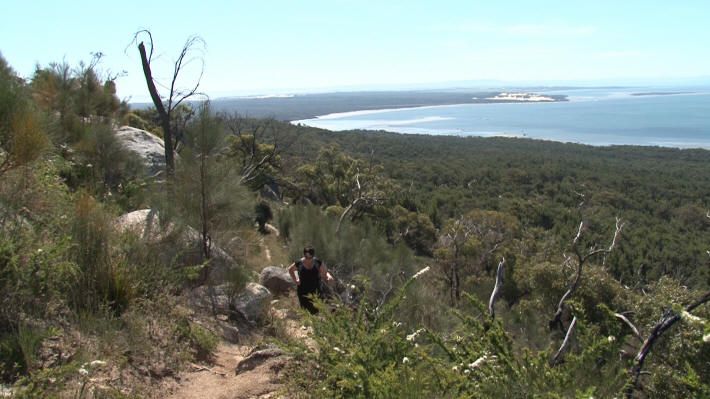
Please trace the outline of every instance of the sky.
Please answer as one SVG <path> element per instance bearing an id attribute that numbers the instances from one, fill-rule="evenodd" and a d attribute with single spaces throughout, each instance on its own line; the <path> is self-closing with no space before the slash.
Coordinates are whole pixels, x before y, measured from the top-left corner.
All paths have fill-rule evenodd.
<path id="1" fill-rule="evenodd" d="M 512 83 L 541 84 L 582 81 L 619 82 L 643 79 L 668 79 L 710 76 L 710 1 L 704 0 L 486 1 L 481 0 L 393 1 L 384 0 L 274 1 L 181 1 L 90 1 L 0 0 L 0 53 L 20 77 L 31 78 L 36 67 L 64 61 L 73 66 L 90 61 L 93 53 L 103 53 L 99 69 L 104 76 L 117 76 L 118 97 L 130 101 L 147 101 L 148 95 L 134 36 L 141 29 L 151 30 L 154 41 L 153 73 L 163 84 L 169 84 L 174 62 L 186 40 L 195 34 L 205 42 L 192 54 L 197 57 L 180 75 L 183 88 L 195 83 L 204 61 L 200 90 L 211 97 L 362 89 L 448 82 L 499 80 Z"/>

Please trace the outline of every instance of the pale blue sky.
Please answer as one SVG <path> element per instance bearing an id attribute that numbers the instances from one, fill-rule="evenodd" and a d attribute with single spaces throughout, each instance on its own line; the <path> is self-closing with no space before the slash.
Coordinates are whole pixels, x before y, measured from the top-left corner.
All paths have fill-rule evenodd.
<path id="1" fill-rule="evenodd" d="M 98 51 L 106 54 L 100 68 L 113 73 L 127 71 L 117 82 L 120 98 L 147 99 L 137 48 L 130 44 L 135 31 L 146 27 L 153 32 L 158 58 L 154 67 L 157 75 L 168 79 L 171 64 L 188 35 L 197 34 L 208 44 L 204 53 L 205 69 L 201 89 L 214 97 L 230 93 L 253 94 L 309 89 L 490 79 L 509 81 L 543 82 L 573 80 L 692 77 L 710 75 L 710 1 L 601 0 L 587 1 L 452 1 L 365 1 L 361 0 L 299 1 L 140 1 L 126 0 L 114 2 L 74 0 L 66 2 L 1 0 L 0 53 L 22 77 L 30 77 L 36 65 L 65 60 L 72 65 L 91 58 L 90 53 Z"/>

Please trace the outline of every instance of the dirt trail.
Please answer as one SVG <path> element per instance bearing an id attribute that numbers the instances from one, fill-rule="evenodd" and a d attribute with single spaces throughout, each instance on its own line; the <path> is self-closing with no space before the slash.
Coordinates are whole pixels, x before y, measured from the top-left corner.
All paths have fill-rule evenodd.
<path id="1" fill-rule="evenodd" d="M 278 375 L 287 362 L 286 358 L 280 357 L 269 359 L 253 369 L 239 374 L 234 373 L 238 364 L 249 354 L 250 347 L 222 342 L 214 353 L 216 359 L 211 366 L 194 365 L 187 371 L 179 374 L 180 382 L 175 391 L 170 394 L 165 398 L 174 399 L 249 399 L 253 398 L 264 399 L 279 398 L 278 393 L 283 387 Z"/>
<path id="2" fill-rule="evenodd" d="M 180 373 L 176 378 L 177 382 L 165 390 L 164 399 L 268 399 L 285 398 L 285 385 L 281 371 L 291 359 L 287 356 L 280 356 L 267 359 L 252 369 L 237 374 L 236 369 L 240 362 L 250 355 L 254 347 L 253 343 L 258 339 L 254 336 L 244 337 L 244 342 L 237 344 L 221 341 L 214 353 L 213 361 L 208 364 L 192 364 L 187 370 Z M 297 339 L 303 339 L 310 348 L 315 345 L 310 336 L 311 330 L 301 326 L 298 316 L 286 310 L 280 310 L 271 309 L 275 318 L 281 319 L 285 334 Z M 264 257 L 267 265 L 271 260 L 271 251 L 265 246 Z M 281 300 L 295 303 L 295 295 Z"/>

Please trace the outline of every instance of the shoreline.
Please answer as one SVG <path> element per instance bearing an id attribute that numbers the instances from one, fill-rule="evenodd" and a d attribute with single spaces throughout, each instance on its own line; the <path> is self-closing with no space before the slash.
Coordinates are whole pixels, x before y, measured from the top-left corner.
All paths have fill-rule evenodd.
<path id="1" fill-rule="evenodd" d="M 376 111 L 425 107 L 473 104 L 520 103 L 538 103 L 542 97 L 548 102 L 566 102 L 570 100 L 566 94 L 548 94 L 543 91 L 522 88 L 505 90 L 499 89 L 457 89 L 430 91 L 339 92 L 310 94 L 296 94 L 292 96 L 274 96 L 259 98 L 244 98 L 218 99 L 211 103 L 216 112 L 231 112 L 235 110 L 254 118 L 272 118 L 283 121 L 297 121 L 318 118 L 322 118 L 327 115 L 363 111 Z"/>
<path id="2" fill-rule="evenodd" d="M 401 106 L 396 106 L 389 108 L 366 109 L 336 112 L 318 115 L 308 118 L 304 118 L 288 121 L 293 124 L 301 123 L 311 120 L 327 120 L 353 116 L 357 116 L 407 110 L 420 109 L 432 109 L 448 107 L 456 107 L 472 105 L 501 104 L 533 104 L 571 102 L 568 95 L 542 96 L 532 93 L 502 93 L 502 92 L 492 97 L 481 98 L 473 97 L 471 102 L 466 102 L 446 104 L 423 105 Z M 521 99 L 521 97 L 516 97 L 515 94 L 519 94 L 532 95 L 527 99 Z"/>

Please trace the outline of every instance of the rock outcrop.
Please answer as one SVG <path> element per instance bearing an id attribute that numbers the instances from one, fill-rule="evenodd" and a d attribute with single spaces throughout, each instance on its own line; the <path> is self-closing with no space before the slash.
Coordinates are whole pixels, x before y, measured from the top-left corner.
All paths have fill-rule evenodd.
<path id="1" fill-rule="evenodd" d="M 190 291 L 188 297 L 192 306 L 212 313 L 216 315 L 229 315 L 230 313 L 231 300 L 229 284 L 223 284 L 215 286 L 206 285 L 197 287 Z"/>
<path id="2" fill-rule="evenodd" d="M 198 265 L 204 262 L 201 233 L 189 226 L 179 227 L 172 223 L 162 227 L 157 211 L 149 209 L 143 209 L 122 215 L 117 222 L 117 226 L 120 231 L 130 230 L 139 235 L 142 239 L 158 245 L 160 249 L 160 262 L 167 264 L 173 264 L 176 260 L 179 265 Z M 211 257 L 203 275 L 205 282 L 215 285 L 226 282 L 230 270 L 239 267 L 231 256 L 218 246 L 213 245 L 211 251 Z"/>
<path id="3" fill-rule="evenodd" d="M 150 176 L 154 176 L 159 174 L 165 170 L 165 164 L 164 143 L 162 139 L 146 131 L 128 126 L 122 126 L 115 131 L 116 136 L 127 149 L 139 157 L 146 169 L 146 173 Z"/>
<path id="4" fill-rule="evenodd" d="M 254 369 L 256 367 L 265 361 L 272 358 L 282 356 L 285 354 L 280 348 L 276 347 L 270 347 L 270 348 L 259 350 L 254 351 L 244 359 L 240 361 L 236 368 L 235 373 L 237 374 Z"/>
<path id="5" fill-rule="evenodd" d="M 250 321 L 254 321 L 261 317 L 265 309 L 265 304 L 272 296 L 271 292 L 265 287 L 259 284 L 251 282 L 247 284 L 244 290 L 232 300 L 232 305 L 233 309 L 248 320 Z"/>
<path id="6" fill-rule="evenodd" d="M 287 293 L 296 287 L 288 272 L 288 270 L 281 267 L 272 266 L 268 266 L 261 271 L 259 278 L 259 282 L 268 289 L 276 296 L 289 294 Z"/>

